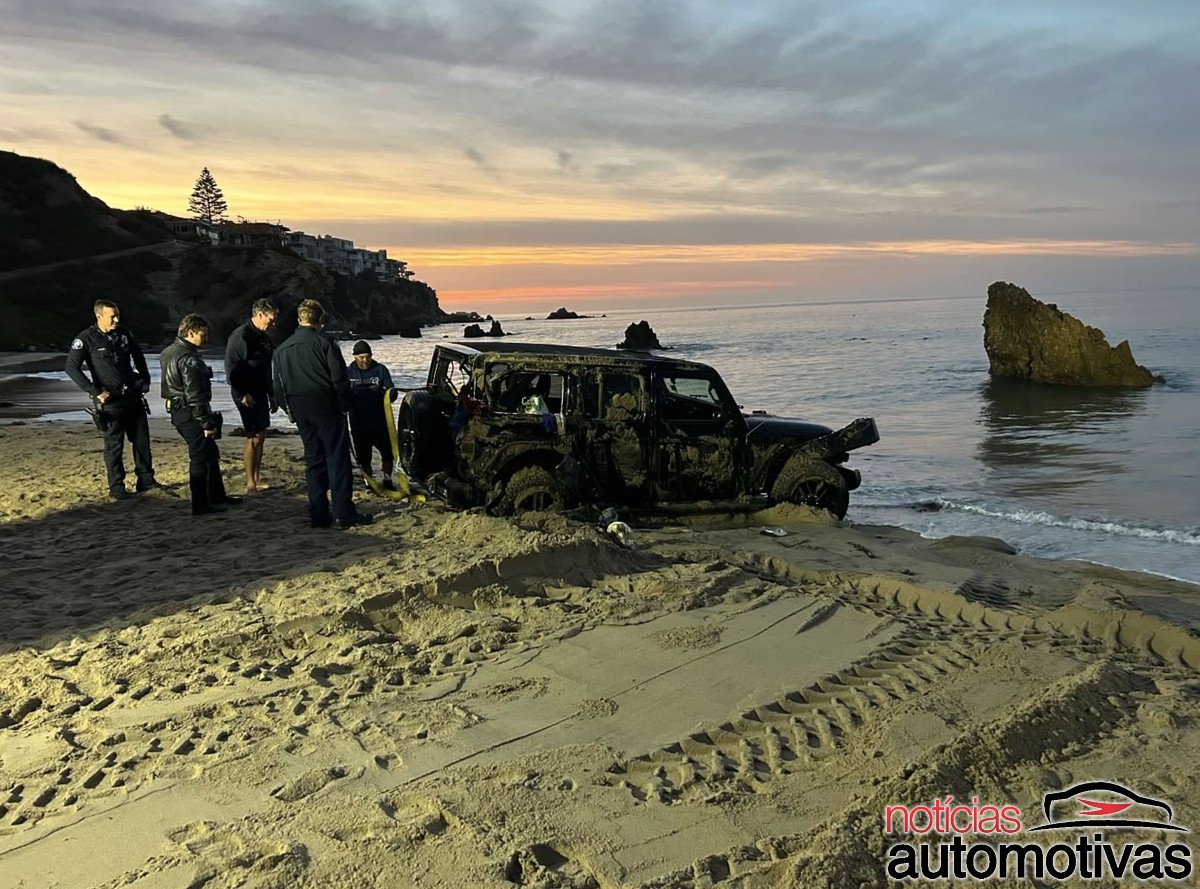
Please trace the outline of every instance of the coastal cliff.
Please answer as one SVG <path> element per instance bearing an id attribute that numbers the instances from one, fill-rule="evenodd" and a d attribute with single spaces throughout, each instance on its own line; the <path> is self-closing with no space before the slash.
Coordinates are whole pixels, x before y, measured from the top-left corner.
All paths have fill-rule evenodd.
<path id="1" fill-rule="evenodd" d="M 154 347 L 169 341 L 182 314 L 200 311 L 213 325 L 218 342 L 246 317 L 253 300 L 269 296 L 281 306 L 281 331 L 285 333 L 295 324 L 294 307 L 303 298 L 321 299 L 330 313 L 330 326 L 364 334 L 392 335 L 409 326 L 446 321 L 433 288 L 419 280 L 380 281 L 370 273 L 353 277 L 335 274 L 283 247 L 223 246 L 174 239 L 163 215 L 147 210 L 116 210 L 88 193 L 71 174 L 47 160 L 0 151 L 0 308 L 6 320 L 0 327 L 0 350 L 61 349 L 92 319 L 91 303 L 101 298 L 117 301 L 130 326 L 144 342 Z"/>

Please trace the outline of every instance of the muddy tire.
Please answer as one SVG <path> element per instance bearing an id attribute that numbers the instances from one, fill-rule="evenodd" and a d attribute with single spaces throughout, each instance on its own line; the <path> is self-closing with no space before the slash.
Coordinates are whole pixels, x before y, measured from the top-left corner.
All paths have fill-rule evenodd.
<path id="1" fill-rule="evenodd" d="M 513 515 L 533 511 L 562 511 L 567 504 L 563 489 L 551 471 L 541 466 L 532 466 L 519 470 L 508 480 L 503 494 L 499 502 L 497 512 L 502 515 Z"/>
<path id="2" fill-rule="evenodd" d="M 849 506 L 849 491 L 844 478 L 838 470 L 824 461 L 794 456 L 783 467 L 772 486 L 771 497 L 774 502 L 788 502 L 829 511 L 839 519 L 844 518 Z"/>

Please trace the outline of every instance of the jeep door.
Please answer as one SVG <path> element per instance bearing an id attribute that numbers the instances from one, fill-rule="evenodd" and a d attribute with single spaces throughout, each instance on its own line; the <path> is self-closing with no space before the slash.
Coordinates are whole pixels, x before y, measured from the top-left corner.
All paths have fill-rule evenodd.
<path id="1" fill-rule="evenodd" d="M 490 484 L 496 475 L 503 475 L 511 461 L 553 463 L 572 450 L 568 417 L 572 410 L 573 393 L 571 379 L 560 367 L 505 360 L 488 364 L 484 376 L 483 388 L 489 409 L 484 420 L 477 425 L 473 470 L 477 478 Z"/>
<path id="2" fill-rule="evenodd" d="M 460 392 L 470 388 L 470 355 L 440 346 L 434 349 L 425 389 L 410 391 L 404 396 L 398 412 L 397 430 L 402 468 L 421 478 L 433 472 L 452 468 L 454 461 L 456 431 L 450 430 L 450 422 L 459 400 Z"/>
<path id="3" fill-rule="evenodd" d="M 745 456 L 745 420 L 720 376 L 712 369 L 661 365 L 654 370 L 654 392 L 656 423 L 656 482 L 660 502 L 730 499 L 742 494 Z"/>
<path id="4" fill-rule="evenodd" d="M 582 398 L 581 423 L 584 427 L 578 456 L 585 464 L 598 489 L 600 499 L 623 504 L 640 504 L 652 501 L 653 487 L 650 477 L 652 447 L 648 419 L 649 395 L 646 376 L 630 370 L 598 368 L 580 372 Z"/>

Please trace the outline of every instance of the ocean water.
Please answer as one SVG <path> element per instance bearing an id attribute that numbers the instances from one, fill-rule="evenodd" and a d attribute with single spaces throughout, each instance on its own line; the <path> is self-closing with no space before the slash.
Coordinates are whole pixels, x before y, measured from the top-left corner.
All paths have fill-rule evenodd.
<path id="1" fill-rule="evenodd" d="M 1136 360 L 1168 380 L 1145 391 L 1073 390 L 990 379 L 983 343 L 984 297 L 649 310 L 574 308 L 593 317 L 549 322 L 540 314 L 497 315 L 511 340 L 608 347 L 621 340 L 627 324 L 646 319 L 672 354 L 716 366 L 743 407 L 816 421 L 836 428 L 858 416 L 874 416 L 882 441 L 852 454 L 850 464 L 863 472 L 863 486 L 851 495 L 849 522 L 901 526 L 931 537 L 964 534 L 998 536 L 1030 556 L 1080 559 L 1200 582 L 1200 290 L 1038 295 L 1105 333 L 1112 344 L 1128 338 Z M 376 359 L 388 365 L 398 387 L 422 385 L 433 346 L 443 339 L 461 339 L 462 324 L 427 328 L 422 339 L 385 338 L 372 343 Z M 218 406 L 236 416 L 218 373 Z"/>

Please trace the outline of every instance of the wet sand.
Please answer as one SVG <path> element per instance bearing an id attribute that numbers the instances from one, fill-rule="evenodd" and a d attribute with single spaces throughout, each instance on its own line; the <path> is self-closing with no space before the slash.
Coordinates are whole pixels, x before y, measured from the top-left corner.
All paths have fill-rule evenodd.
<path id="1" fill-rule="evenodd" d="M 29 375 L 39 373 L 63 370 L 66 358 L 65 354 L 53 353 L 0 353 L 0 422 L 14 418 L 34 418 L 49 414 L 72 411 L 82 411 L 89 403 L 87 396 L 69 381 L 47 379 Z"/>
<path id="2" fill-rule="evenodd" d="M 946 796 L 1020 806 L 1026 825 L 1040 823 L 1043 793 L 1100 778 L 1171 803 L 1176 824 L 1200 826 L 1200 791 L 1187 766 L 1200 756 L 1200 587 L 1086 564 L 1026 559 L 991 538 L 927 540 L 899 529 L 842 524 L 799 507 L 639 530 L 625 548 L 594 527 L 553 515 L 502 519 L 427 504 L 408 507 L 355 494 L 379 521 L 346 533 L 307 528 L 298 440 L 269 439 L 264 474 L 279 486 L 220 516 L 189 516 L 183 442 L 159 419 L 152 421 L 156 466 L 168 489 L 118 503 L 105 499 L 99 434 L 83 423 L 21 423 L 0 427 L 0 885 L 28 887 L 703 886 L 885 887 L 883 809 L 890 803 L 926 804 Z M 237 491 L 241 439 L 222 440 L 227 485 Z"/>

